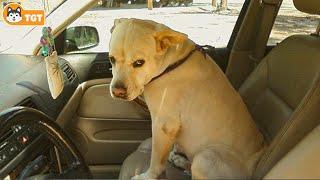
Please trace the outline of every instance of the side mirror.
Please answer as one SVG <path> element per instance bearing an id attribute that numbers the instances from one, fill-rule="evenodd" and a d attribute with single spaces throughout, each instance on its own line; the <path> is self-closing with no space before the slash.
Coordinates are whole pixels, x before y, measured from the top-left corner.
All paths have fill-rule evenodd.
<path id="1" fill-rule="evenodd" d="M 96 28 L 95 27 L 87 26 L 75 26 L 77 27 L 73 27 L 66 29 L 65 35 L 64 46 L 64 53 L 68 53 L 70 52 L 86 50 L 94 47 L 98 45 L 99 43 L 99 36 Z"/>

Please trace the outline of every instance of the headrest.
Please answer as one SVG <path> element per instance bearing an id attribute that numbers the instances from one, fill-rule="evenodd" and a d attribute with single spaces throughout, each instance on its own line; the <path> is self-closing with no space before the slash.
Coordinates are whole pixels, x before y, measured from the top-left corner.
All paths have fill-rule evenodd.
<path id="1" fill-rule="evenodd" d="M 320 16 L 320 0 L 293 0 L 295 7 L 300 11 L 310 14 L 319 14 Z"/>

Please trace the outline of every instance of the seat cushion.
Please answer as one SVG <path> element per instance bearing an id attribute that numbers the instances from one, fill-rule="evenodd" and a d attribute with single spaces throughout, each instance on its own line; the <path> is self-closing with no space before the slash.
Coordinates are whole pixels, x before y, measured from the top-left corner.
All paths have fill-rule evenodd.
<path id="1" fill-rule="evenodd" d="M 320 125 L 319 125 L 312 131 L 301 141 L 287 154 L 280 160 L 264 178 L 265 179 L 320 179 L 320 173 L 319 169 L 320 165 L 320 158 L 319 153 L 320 147 L 320 143 L 319 139 L 320 135 Z"/>
<path id="2" fill-rule="evenodd" d="M 141 144 L 137 149 L 137 150 L 128 156 L 122 165 L 119 177 L 120 180 L 127 180 L 134 176 L 135 175 L 143 173 L 149 168 L 151 158 L 152 140 L 153 139 L 149 138 L 144 141 Z M 177 180 L 175 179 L 184 180 L 190 180 L 192 176 L 190 176 L 182 170 L 175 167 L 169 163 L 167 163 L 166 170 L 166 171 L 158 177 L 161 179 L 168 179 Z"/>
<path id="3" fill-rule="evenodd" d="M 127 180 L 134 176 L 134 175 L 143 173 L 144 172 L 148 169 L 150 163 L 151 155 L 151 151 L 152 143 L 151 138 L 148 138 L 140 144 L 136 151 L 135 151 L 127 157 L 123 163 L 119 176 L 119 179 L 122 180 Z"/>

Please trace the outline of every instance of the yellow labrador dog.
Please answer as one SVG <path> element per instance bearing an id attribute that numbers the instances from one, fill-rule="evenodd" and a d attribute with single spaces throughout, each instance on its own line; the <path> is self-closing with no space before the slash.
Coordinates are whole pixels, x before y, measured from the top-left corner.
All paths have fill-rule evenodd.
<path id="1" fill-rule="evenodd" d="M 134 176 L 133 179 L 155 179 L 164 171 L 170 150 L 174 144 L 184 153 L 192 163 L 191 167 L 192 177 L 196 179 L 235 178 L 245 178 L 250 176 L 257 160 L 262 152 L 264 145 L 264 140 L 257 128 L 240 96 L 233 88 L 224 74 L 212 60 L 198 49 L 194 42 L 188 39 L 186 35 L 173 30 L 162 24 L 147 20 L 131 19 L 118 19 L 114 21 L 114 26 L 111 30 L 112 34 L 110 42 L 110 50 L 109 54 L 112 65 L 113 78 L 110 87 L 110 92 L 113 97 L 131 101 L 143 93 L 146 102 L 150 111 L 152 119 L 152 150 L 150 166 L 145 173 Z"/>

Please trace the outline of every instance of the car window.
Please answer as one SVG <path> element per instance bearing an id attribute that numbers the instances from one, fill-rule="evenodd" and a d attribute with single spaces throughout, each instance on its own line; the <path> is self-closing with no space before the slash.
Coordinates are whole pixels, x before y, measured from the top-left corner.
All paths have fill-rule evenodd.
<path id="1" fill-rule="evenodd" d="M 147 10 L 147 4 L 145 0 L 113 0 L 113 4 L 111 0 L 101 0 L 97 5 L 88 11 L 75 21 L 68 28 L 79 26 L 92 26 L 96 28 L 99 34 L 100 41 L 98 46 L 82 51 L 80 52 L 108 52 L 109 48 L 109 42 L 111 34 L 110 30 L 113 25 L 115 19 L 120 18 L 130 18 L 149 19 L 166 25 L 173 29 L 187 34 L 189 38 L 198 44 L 203 45 L 210 45 L 216 47 L 226 47 L 243 4 L 245 0 L 228 0 L 227 10 L 223 10 L 213 7 L 210 0 L 154 0 L 152 10 Z"/>
<path id="2" fill-rule="evenodd" d="M 292 0 L 283 0 L 283 2 L 281 6 L 278 14 L 275 21 L 270 37 L 268 41 L 268 45 L 275 45 L 283 40 L 287 37 L 291 36 L 295 34 L 310 34 L 314 32 L 316 32 L 315 31 L 320 19 L 318 16 L 304 13 L 297 10 L 294 5 Z"/>

